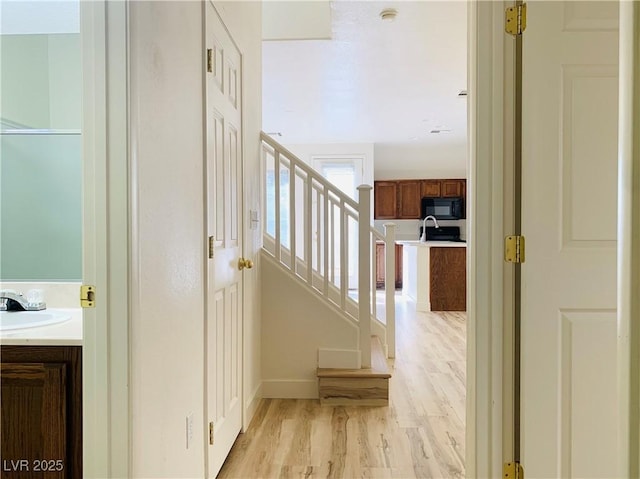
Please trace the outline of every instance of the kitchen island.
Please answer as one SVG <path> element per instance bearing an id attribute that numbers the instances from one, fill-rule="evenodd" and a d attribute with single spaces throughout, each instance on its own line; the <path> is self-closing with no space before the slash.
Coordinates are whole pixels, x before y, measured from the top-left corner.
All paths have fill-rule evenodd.
<path id="1" fill-rule="evenodd" d="M 445 241 L 399 241 L 403 246 L 403 294 L 416 303 L 416 311 L 466 311 L 466 243 Z"/>

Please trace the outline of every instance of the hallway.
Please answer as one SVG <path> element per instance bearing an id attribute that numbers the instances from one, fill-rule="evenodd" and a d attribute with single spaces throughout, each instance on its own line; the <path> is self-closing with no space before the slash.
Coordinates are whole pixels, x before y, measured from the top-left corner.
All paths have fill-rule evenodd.
<path id="1" fill-rule="evenodd" d="M 390 387 L 390 407 L 322 407 L 317 400 L 271 399 L 263 400 L 247 432 L 238 437 L 218 477 L 223 478 L 355 478 L 441 478 L 464 477 L 466 313 L 417 313 L 413 304 L 396 294 L 397 352 Z"/>

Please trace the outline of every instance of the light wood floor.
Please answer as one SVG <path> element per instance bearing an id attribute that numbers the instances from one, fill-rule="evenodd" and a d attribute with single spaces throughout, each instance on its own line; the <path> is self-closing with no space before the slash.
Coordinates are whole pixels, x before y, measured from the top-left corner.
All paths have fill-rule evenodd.
<path id="1" fill-rule="evenodd" d="M 297 400 L 267 399 L 263 400 L 247 432 L 240 435 L 218 477 L 247 479 L 260 478 L 441 478 L 464 477 L 466 315 L 462 313 L 416 313 L 414 307 L 397 296 L 397 357 L 392 369 L 389 407 L 342 407 L 320 406 L 318 400 Z"/>

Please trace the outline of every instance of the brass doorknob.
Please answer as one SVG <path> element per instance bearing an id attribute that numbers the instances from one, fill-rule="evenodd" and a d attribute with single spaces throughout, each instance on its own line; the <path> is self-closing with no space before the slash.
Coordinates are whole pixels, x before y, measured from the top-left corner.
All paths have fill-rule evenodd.
<path id="1" fill-rule="evenodd" d="M 239 258 L 238 263 L 238 268 L 239 270 L 243 270 L 244 268 L 249 269 L 253 268 L 253 261 L 248 259 L 243 258 Z"/>

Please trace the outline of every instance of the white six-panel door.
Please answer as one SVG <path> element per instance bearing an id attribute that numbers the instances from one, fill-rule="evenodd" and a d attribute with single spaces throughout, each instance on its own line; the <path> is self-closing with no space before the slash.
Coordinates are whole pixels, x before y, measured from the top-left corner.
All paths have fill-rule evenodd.
<path id="1" fill-rule="evenodd" d="M 241 55 L 212 4 L 206 2 L 206 47 L 211 50 L 208 63 L 210 71 L 206 73 L 207 102 L 206 110 L 207 136 L 207 215 L 208 235 L 213 238 L 213 258 L 208 259 L 207 336 L 207 419 L 213 423 L 213 443 L 208 446 L 208 477 L 216 477 L 241 428 L 242 422 L 241 392 L 242 382 L 242 274 L 238 267 L 238 261 L 242 253 L 242 216 L 241 212 L 242 170 Z"/>
<path id="2" fill-rule="evenodd" d="M 522 268 L 522 432 L 521 459 L 527 478 L 616 477 L 617 444 L 616 351 L 616 219 L 618 44 L 618 2 L 570 2 L 528 1 L 528 25 L 523 37 L 523 189 L 522 230 L 527 242 L 526 261 Z"/>

